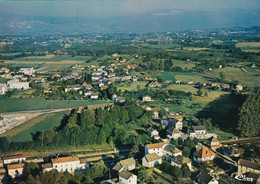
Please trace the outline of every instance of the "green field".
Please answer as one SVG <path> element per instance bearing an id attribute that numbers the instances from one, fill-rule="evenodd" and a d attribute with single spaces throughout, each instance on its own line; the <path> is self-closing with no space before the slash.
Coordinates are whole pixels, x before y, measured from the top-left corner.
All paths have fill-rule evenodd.
<path id="1" fill-rule="evenodd" d="M 229 82 L 236 80 L 239 81 L 239 84 L 246 85 L 250 87 L 252 87 L 259 86 L 260 82 L 260 71 L 256 69 L 248 70 L 248 72 L 245 72 L 243 71 L 239 68 L 225 67 L 225 68 L 213 70 L 213 71 L 205 73 L 204 75 L 205 77 L 214 78 L 218 77 L 219 73 L 219 72 L 223 72 L 225 75 L 225 80 L 227 80 Z"/>
<path id="2" fill-rule="evenodd" d="M 64 116 L 65 115 L 69 115 L 70 111 L 63 111 L 65 112 L 60 112 L 48 114 L 50 116 L 45 117 L 45 119 L 43 119 L 37 122 L 36 120 L 35 124 L 28 129 L 23 129 L 25 130 L 10 139 L 12 140 L 10 141 L 17 142 L 21 142 L 32 141 L 32 138 L 31 133 L 35 133 L 38 131 L 45 131 L 55 127 L 57 127 L 59 126 L 61 121 Z M 32 120 L 29 121 L 33 121 L 33 118 Z M 26 121 L 25 124 L 27 123 Z M 34 119 L 36 119 L 35 117 Z"/>
<path id="3" fill-rule="evenodd" d="M 174 83 L 176 81 L 175 77 L 173 76 L 175 76 L 174 72 L 161 72 L 162 77 L 166 80 L 172 80 Z"/>
<path id="4" fill-rule="evenodd" d="M 24 99 L 19 98 L 17 99 L 9 99 L 1 98 L 0 101 L 0 113 L 7 112 L 23 111 L 36 110 L 52 109 L 69 108 L 75 108 L 79 106 L 83 106 L 99 104 L 106 104 L 107 102 L 103 100 L 48 100 L 40 98 Z"/>
<path id="5" fill-rule="evenodd" d="M 180 91 L 189 92 L 193 93 L 193 94 L 197 92 L 197 89 L 190 85 L 184 85 L 176 84 L 173 84 L 169 85 L 165 88 L 168 89 L 176 90 Z"/>
<path id="6" fill-rule="evenodd" d="M 140 89 L 144 89 L 146 84 L 149 82 L 145 81 L 136 81 L 138 82 L 126 83 L 122 83 L 117 86 L 117 88 L 122 90 L 122 92 L 127 91 L 125 90 L 132 91 L 136 91 L 139 85 Z"/>

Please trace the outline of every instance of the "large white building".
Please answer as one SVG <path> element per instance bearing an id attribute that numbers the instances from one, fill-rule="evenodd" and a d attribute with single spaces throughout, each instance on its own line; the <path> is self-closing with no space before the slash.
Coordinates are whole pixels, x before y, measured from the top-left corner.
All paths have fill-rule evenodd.
<path id="1" fill-rule="evenodd" d="M 21 90 L 24 89 L 24 90 L 29 89 L 29 82 L 20 82 L 19 79 L 14 79 L 7 82 L 7 84 L 9 89 L 17 89 Z"/>
<path id="2" fill-rule="evenodd" d="M 27 160 L 26 159 L 25 155 L 21 154 L 18 154 L 14 155 L 10 155 L 4 156 L 2 157 L 3 163 L 4 165 L 14 163 L 23 163 Z"/>
<path id="3" fill-rule="evenodd" d="M 43 170 L 47 172 L 49 171 L 56 170 L 60 172 L 66 172 L 64 171 L 73 172 L 81 170 L 84 170 L 88 168 L 89 166 L 89 164 L 87 163 L 80 163 L 80 161 L 78 157 L 74 156 L 68 156 L 66 157 L 58 157 L 54 159 L 52 159 L 52 162 L 43 165 Z"/>
<path id="4" fill-rule="evenodd" d="M 146 155 L 150 154 L 155 153 L 161 157 L 166 157 L 166 159 L 169 159 L 173 157 L 174 156 L 182 155 L 182 151 L 177 148 L 173 145 L 163 142 L 160 143 L 150 144 L 145 145 L 145 155 Z"/>
<path id="5" fill-rule="evenodd" d="M 20 68 L 19 73 L 22 73 L 26 75 L 33 75 L 35 73 L 35 69 L 34 71 L 33 67 L 28 67 L 30 68 Z"/>

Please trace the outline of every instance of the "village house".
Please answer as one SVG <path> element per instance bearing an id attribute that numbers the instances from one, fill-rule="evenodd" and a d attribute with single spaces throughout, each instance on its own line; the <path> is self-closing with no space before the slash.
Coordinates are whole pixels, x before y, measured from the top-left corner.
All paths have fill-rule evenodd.
<path id="1" fill-rule="evenodd" d="M 22 73 L 26 75 L 34 75 L 35 71 L 33 68 L 34 67 L 30 67 L 28 68 L 20 68 L 19 73 Z"/>
<path id="2" fill-rule="evenodd" d="M 152 154 L 145 155 L 142 159 L 142 166 L 147 167 L 154 167 L 161 164 L 162 162 L 162 158 L 158 155 L 156 153 L 152 153 Z"/>
<path id="3" fill-rule="evenodd" d="M 192 137 L 197 137 L 197 135 L 206 135 L 206 127 L 204 125 L 201 125 L 197 126 L 192 126 L 188 131 L 189 136 Z"/>
<path id="4" fill-rule="evenodd" d="M 242 91 L 243 90 L 243 86 L 241 85 L 236 85 L 236 90 L 238 91 Z"/>
<path id="5" fill-rule="evenodd" d="M 167 144 L 164 148 L 164 156 L 166 159 L 170 159 L 174 157 L 180 156 L 182 155 L 182 151 L 180 150 L 175 146 L 171 144 Z"/>
<path id="6" fill-rule="evenodd" d="M 8 90 L 7 84 L 1 83 L 0 84 L 0 95 L 2 95 L 6 94 L 6 93 Z"/>
<path id="7" fill-rule="evenodd" d="M 159 113 L 157 111 L 153 110 L 153 119 L 158 119 L 159 117 Z"/>
<path id="8" fill-rule="evenodd" d="M 148 86 L 149 87 L 155 88 L 156 87 L 161 87 L 161 83 L 160 85 L 157 81 L 153 81 L 149 83 Z"/>
<path id="9" fill-rule="evenodd" d="M 2 157 L 2 160 L 4 165 L 12 163 L 23 163 L 27 160 L 26 159 L 25 155 L 21 154 L 17 154 L 15 155 L 7 155 Z"/>
<path id="10" fill-rule="evenodd" d="M 137 184 L 137 176 L 125 170 L 122 170 L 119 174 L 119 183 L 122 184 Z"/>
<path id="11" fill-rule="evenodd" d="M 45 81 L 45 79 L 43 78 L 36 78 L 35 81 L 37 83 L 44 83 Z"/>
<path id="12" fill-rule="evenodd" d="M 94 87 L 92 85 L 85 83 L 83 83 L 82 85 L 86 90 L 90 90 Z"/>
<path id="13" fill-rule="evenodd" d="M 73 172 L 81 170 L 84 170 L 88 168 L 89 166 L 89 164 L 87 163 L 81 163 L 78 157 L 74 156 L 68 156 L 66 157 L 58 157 L 51 160 L 51 163 L 43 164 L 43 166 L 42 166 L 44 171 L 47 172 L 54 170 L 56 170 L 59 172 L 63 172 L 67 171 L 69 172 Z"/>
<path id="14" fill-rule="evenodd" d="M 239 175 L 244 174 L 248 172 L 257 173 L 259 176 L 260 174 L 260 164 L 255 162 L 250 161 L 242 159 L 239 159 L 237 163 L 238 167 L 237 174 Z"/>
<path id="15" fill-rule="evenodd" d="M 5 73 L 6 74 L 10 72 L 11 71 L 7 68 L 4 68 L 4 67 L 0 69 L 0 74 Z"/>
<path id="16" fill-rule="evenodd" d="M 77 91 L 83 88 L 83 86 L 78 84 L 74 84 L 76 85 L 69 85 L 65 88 L 65 92 L 69 92 L 69 91 L 73 90 Z"/>
<path id="17" fill-rule="evenodd" d="M 148 102 L 153 101 L 150 96 L 143 96 L 142 99 L 143 102 Z"/>
<path id="18" fill-rule="evenodd" d="M 159 132 L 156 130 L 152 128 L 149 128 L 147 133 L 148 135 L 148 137 L 153 138 L 156 140 L 159 140 L 160 139 Z"/>
<path id="19" fill-rule="evenodd" d="M 207 147 L 204 147 L 200 149 L 195 151 L 193 155 L 193 160 L 199 163 L 213 160 L 215 158 L 216 154 Z"/>
<path id="20" fill-rule="evenodd" d="M 12 79 L 14 80 L 7 81 L 8 88 L 11 89 L 25 90 L 29 89 L 29 82 L 20 82 L 19 79 Z"/>
<path id="21" fill-rule="evenodd" d="M 163 142 L 159 143 L 149 144 L 145 145 L 145 155 L 146 155 L 150 154 L 155 153 L 161 157 L 163 157 L 163 156 L 167 159 L 169 159 L 174 156 L 182 155 L 182 151 L 177 148 L 174 146 L 170 144 Z"/>
<path id="22" fill-rule="evenodd" d="M 7 165 L 8 175 L 9 175 L 13 178 L 19 177 L 21 176 L 23 172 L 23 168 L 25 164 L 23 163 L 20 163 L 16 164 L 9 164 Z"/>
<path id="23" fill-rule="evenodd" d="M 155 153 L 161 157 L 164 155 L 164 149 L 163 151 L 164 146 L 168 143 L 163 142 L 159 143 L 149 144 L 145 145 L 145 155 Z"/>
<path id="24" fill-rule="evenodd" d="M 167 129 L 167 135 L 168 139 L 174 139 L 175 140 L 182 136 L 182 132 L 178 129 L 174 128 L 172 129 Z"/>
<path id="25" fill-rule="evenodd" d="M 126 100 L 122 97 L 118 97 L 115 93 L 113 96 L 112 94 L 111 100 L 114 102 L 120 102 L 121 103 L 125 101 Z"/>
<path id="26" fill-rule="evenodd" d="M 221 147 L 222 146 L 221 142 L 219 142 L 216 138 L 212 136 L 211 138 L 207 139 L 207 143 L 206 143 L 210 148 L 215 150 L 216 149 Z"/>
<path id="27" fill-rule="evenodd" d="M 200 172 L 196 177 L 197 180 L 199 184 L 218 184 L 218 182 L 214 177 L 209 174 L 204 170 Z"/>
<path id="28" fill-rule="evenodd" d="M 229 89 L 230 87 L 230 85 L 228 84 L 223 84 L 221 85 L 222 89 Z"/>
<path id="29" fill-rule="evenodd" d="M 191 171 L 192 168 L 191 163 L 192 163 L 190 159 L 180 155 L 177 156 L 172 158 L 171 161 L 171 165 L 174 166 L 180 167 L 184 164 L 188 164 L 187 165 Z"/>
<path id="30" fill-rule="evenodd" d="M 98 93 L 91 93 L 90 98 L 91 99 L 98 99 Z"/>
<path id="31" fill-rule="evenodd" d="M 136 160 L 135 162 L 134 158 L 129 158 L 127 159 L 119 161 L 112 169 L 113 169 L 113 170 L 118 172 L 119 173 L 123 170 L 131 171 L 131 170 L 135 169 L 136 164 Z"/>

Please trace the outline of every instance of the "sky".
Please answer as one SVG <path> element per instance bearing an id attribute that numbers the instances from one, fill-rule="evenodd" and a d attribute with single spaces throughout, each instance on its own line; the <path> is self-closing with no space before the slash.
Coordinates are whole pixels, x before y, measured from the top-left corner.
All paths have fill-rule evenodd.
<path id="1" fill-rule="evenodd" d="M 108 17 L 127 16 L 145 13 L 151 11 L 161 10 L 166 9 L 176 9 L 188 11 L 210 11 L 232 9 L 241 9 L 249 11 L 253 9 L 260 9 L 260 0 L 92 0 L 70 1 L 66 0 L 54 1 L 49 0 L 41 1 L 33 0 L 29 1 L 15 0 L 0 0 L 0 12 L 5 13 L 16 15 L 45 16 L 72 17 L 97 18 Z"/>
<path id="2" fill-rule="evenodd" d="M 14 31 L 19 28 L 17 31 L 37 31 L 43 28 L 48 28 L 57 30 L 59 28 L 55 24 L 60 25 L 59 29 L 64 30 L 68 28 L 72 30 L 69 26 L 73 24 L 75 30 L 83 28 L 87 31 L 109 31 L 113 30 L 124 31 L 131 31 L 135 32 L 146 31 L 170 31 L 194 28 L 209 28 L 231 26 L 260 26 L 260 0 L 83 0 L 79 1 L 61 0 L 51 1 L 53 0 L 0 0 L 0 33 L 5 32 Z M 38 24 L 34 23 L 38 21 Z"/>

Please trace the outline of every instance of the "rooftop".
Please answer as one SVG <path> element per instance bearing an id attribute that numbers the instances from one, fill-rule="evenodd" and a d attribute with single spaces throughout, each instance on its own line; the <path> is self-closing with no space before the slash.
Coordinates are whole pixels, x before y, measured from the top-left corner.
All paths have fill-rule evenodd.
<path id="1" fill-rule="evenodd" d="M 161 143 L 148 144 L 146 145 L 148 149 L 160 148 L 164 145 L 168 143 L 161 142 Z"/>
<path id="2" fill-rule="evenodd" d="M 119 175 L 121 177 L 127 180 L 133 175 L 133 174 L 125 170 L 122 170 Z"/>
<path id="3" fill-rule="evenodd" d="M 69 156 L 67 157 L 62 157 L 58 158 L 60 157 L 53 159 L 52 158 L 52 163 L 55 163 L 53 164 L 68 162 L 79 161 L 79 158 L 74 156 Z"/>
<path id="4" fill-rule="evenodd" d="M 13 159 L 18 158 L 23 158 L 26 156 L 23 154 L 17 154 L 15 155 L 9 155 L 3 156 L 3 160 Z"/>
<path id="5" fill-rule="evenodd" d="M 161 159 L 161 157 L 155 153 L 153 153 L 151 154 L 145 155 L 146 160 L 149 162 Z"/>
<path id="6" fill-rule="evenodd" d="M 203 171 L 202 171 L 196 176 L 197 178 L 198 179 L 202 182 L 204 183 L 208 183 L 214 178 L 208 174 L 204 169 Z"/>
<path id="7" fill-rule="evenodd" d="M 194 155 L 201 158 L 210 157 L 215 155 L 216 154 L 207 147 L 204 147 L 200 149 L 195 152 Z"/>
<path id="8" fill-rule="evenodd" d="M 7 166 L 8 170 L 19 169 L 24 167 L 24 163 L 20 164 L 10 164 Z"/>
<path id="9" fill-rule="evenodd" d="M 131 165 L 136 163 L 134 159 L 135 158 L 127 158 L 129 159 L 121 160 L 120 163 L 122 166 L 126 166 Z"/>
<path id="10" fill-rule="evenodd" d="M 250 161 L 242 159 L 239 159 L 238 161 L 238 165 L 250 168 L 257 170 L 260 170 L 260 164 L 259 164 L 255 162 Z"/>

